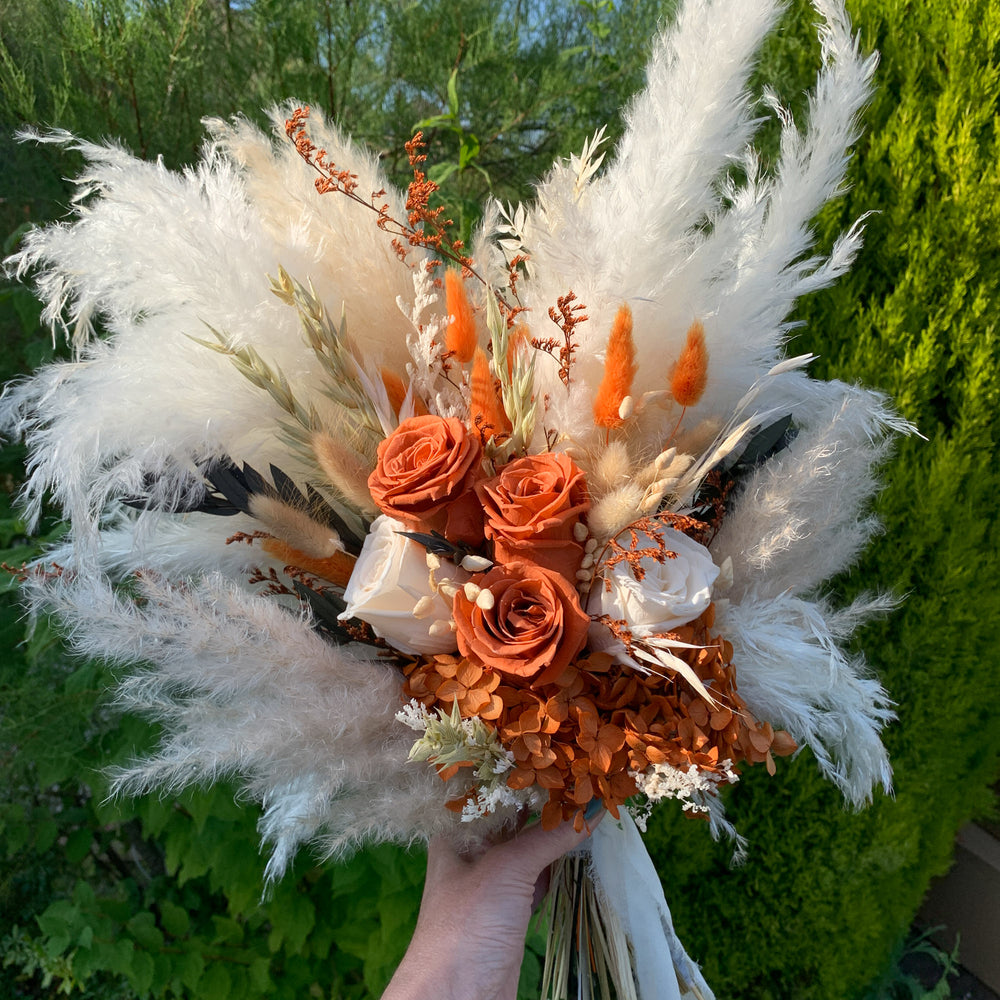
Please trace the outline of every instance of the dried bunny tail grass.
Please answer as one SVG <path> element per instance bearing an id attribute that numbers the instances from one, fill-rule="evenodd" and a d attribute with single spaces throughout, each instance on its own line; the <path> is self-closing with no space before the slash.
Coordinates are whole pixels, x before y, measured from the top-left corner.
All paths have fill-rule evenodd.
<path id="1" fill-rule="evenodd" d="M 323 557 L 312 556 L 278 538 L 266 538 L 261 541 L 261 549 L 273 559 L 281 563 L 283 567 L 293 567 L 332 583 L 341 588 L 346 588 L 356 563 L 356 557 L 342 551 Z"/>
<path id="2" fill-rule="evenodd" d="M 617 438 L 605 445 L 596 445 L 585 459 L 581 456 L 580 460 L 586 467 L 588 487 L 593 497 L 598 497 L 626 483 L 633 475 L 635 465 L 626 441 Z"/>
<path id="3" fill-rule="evenodd" d="M 640 508 L 646 491 L 643 486 L 630 480 L 610 490 L 593 503 L 588 515 L 587 524 L 592 536 L 602 542 L 614 537 L 641 516 Z"/>
<path id="4" fill-rule="evenodd" d="M 473 365 L 470 380 L 470 423 L 473 431 L 478 431 L 484 442 L 491 440 L 497 435 L 508 436 L 511 430 L 511 424 L 496 391 L 494 379 L 487 354 L 482 348 L 476 347 L 473 357 Z"/>
<path id="5" fill-rule="evenodd" d="M 250 514 L 262 523 L 268 532 L 288 545 L 305 553 L 313 559 L 325 559 L 345 550 L 344 545 L 336 531 L 310 517 L 306 512 L 263 494 L 254 494 L 249 501 Z"/>
<path id="6" fill-rule="evenodd" d="M 619 307 L 610 334 L 604 364 L 604 376 L 594 401 L 594 422 L 597 427 L 612 428 L 621 426 L 625 421 L 622 410 L 629 395 L 636 371 L 635 346 L 632 335 L 633 322 L 631 308 L 626 304 Z"/>
<path id="7" fill-rule="evenodd" d="M 720 608 L 718 627 L 732 644 L 740 672 L 740 693 L 752 713 L 786 729 L 800 745 L 809 745 L 822 771 L 856 808 L 870 801 L 875 784 L 891 790 L 891 769 L 880 736 L 882 728 L 895 717 L 888 696 L 878 681 L 869 676 L 862 657 L 848 657 L 838 645 L 861 620 L 892 607 L 892 600 L 863 598 L 855 602 L 846 612 L 834 613 L 824 603 L 811 603 L 788 594 L 759 596 L 751 592 L 739 603 Z"/>
<path id="8" fill-rule="evenodd" d="M 446 306 L 449 317 L 449 321 L 446 332 L 446 349 L 456 360 L 463 364 L 467 363 L 472 359 L 477 346 L 477 339 L 475 317 L 466 292 L 461 272 L 454 268 L 449 268 L 445 273 Z"/>
<path id="9" fill-rule="evenodd" d="M 700 400 L 707 384 L 709 359 L 705 343 L 704 328 L 700 321 L 695 320 L 688 329 L 685 345 L 671 373 L 670 380 L 670 391 L 675 401 L 681 406 L 686 408 L 696 405 Z"/>
<path id="10" fill-rule="evenodd" d="M 324 431 L 318 431 L 311 436 L 310 443 L 317 462 L 328 482 L 354 509 L 364 514 L 376 515 L 378 510 L 371 498 L 367 483 L 368 478 L 375 465 L 344 441 Z"/>

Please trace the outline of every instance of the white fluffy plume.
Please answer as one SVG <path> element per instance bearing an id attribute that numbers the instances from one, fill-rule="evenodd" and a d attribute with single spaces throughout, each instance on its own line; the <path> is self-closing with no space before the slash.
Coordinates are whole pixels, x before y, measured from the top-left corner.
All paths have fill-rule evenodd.
<path id="1" fill-rule="evenodd" d="M 76 650 L 138 667 L 121 682 L 121 702 L 167 723 L 162 749 L 119 774 L 119 789 L 168 788 L 235 774 L 266 808 L 261 831 L 275 847 L 271 871 L 279 874 L 300 842 L 312 840 L 334 854 L 372 839 L 409 840 L 443 830 L 473 836 L 442 803 L 466 790 L 406 761 L 413 735 L 394 719 L 400 700 L 400 673 L 359 646 L 332 646 L 293 605 L 253 592 L 250 566 L 281 568 L 258 549 L 225 543 L 226 535 L 254 527 L 241 515 L 220 529 L 212 515 L 163 513 L 203 499 L 207 465 L 225 458 L 266 471 L 272 462 L 303 488 L 311 468 L 280 430 L 285 411 L 225 357 L 202 344 L 217 332 L 233 347 L 251 347 L 291 386 L 304 407 L 322 405 L 325 372 L 303 336 L 296 311 L 271 293 L 267 278 L 285 268 L 364 347 L 364 362 L 412 373 L 414 387 L 437 412 L 455 414 L 467 404 L 457 387 L 438 385 L 433 356 L 447 322 L 445 303 L 422 273 L 402 266 L 371 211 L 339 194 L 316 195 L 311 171 L 280 132 L 287 109 L 276 110 L 276 140 L 243 121 L 211 123 L 200 163 L 180 173 L 58 132 L 34 138 L 78 148 L 86 160 L 72 223 L 35 230 L 6 267 L 35 281 L 49 324 L 70 334 L 78 356 L 7 388 L 0 405 L 0 427 L 30 443 L 30 477 L 23 497 L 31 517 L 49 492 L 72 524 L 57 559 L 70 570 L 62 580 L 35 581 L 32 599 L 63 616 Z M 811 256 L 811 217 L 839 191 L 876 60 L 860 55 L 841 2 L 820 0 L 822 63 L 802 129 L 768 96 L 763 103 L 782 120 L 781 156 L 774 170 L 764 173 L 752 149 L 761 102 L 746 89 L 755 53 L 781 11 L 776 0 L 686 0 L 673 28 L 656 43 L 645 90 L 632 102 L 617 155 L 601 174 L 598 142 L 542 180 L 534 206 L 486 209 L 476 264 L 501 287 L 512 247 L 532 254 L 521 290 L 534 337 L 555 336 L 547 310 L 572 289 L 591 317 L 578 327 L 573 383 L 565 389 L 553 358 L 537 357 L 535 397 L 551 401 L 536 430 L 584 447 L 595 439 L 592 402 L 612 321 L 624 302 L 631 307 L 639 368 L 633 394 L 663 390 L 693 319 L 701 322 L 711 360 L 706 390 L 685 425 L 712 429 L 726 423 L 753 385 L 756 407 L 740 419 L 791 414 L 799 436 L 751 476 L 712 548 L 717 563 L 732 560 L 733 582 L 718 622 L 736 650 L 741 692 L 755 715 L 788 729 L 855 804 L 890 777 L 878 731 L 892 715 L 886 695 L 859 660 L 840 651 L 855 624 L 880 602 L 835 612 L 816 594 L 825 580 L 849 566 L 876 527 L 867 510 L 891 434 L 906 428 L 876 392 L 811 380 L 797 364 L 768 377 L 782 358 L 794 301 L 843 273 L 861 245 L 860 224 L 841 237 L 826 260 Z M 362 195 L 388 188 L 374 158 L 313 115 L 309 134 L 334 162 L 356 174 Z M 629 447 L 649 461 L 662 453 L 675 413 L 638 419 Z M 115 589 L 136 574 L 141 606 Z M 405 219 L 402 195 L 388 191 L 389 213 Z M 139 498 L 148 510 L 125 510 L 119 501 Z"/>
<path id="2" fill-rule="evenodd" d="M 877 59 L 861 57 L 841 3 L 819 3 L 823 63 L 809 105 L 809 123 L 803 133 L 783 110 L 781 156 L 772 176 L 763 176 L 750 142 L 761 120 L 754 117 L 755 97 L 746 89 L 754 54 L 782 7 L 773 0 L 693 0 L 683 5 L 674 29 L 656 45 L 645 87 L 627 112 L 628 127 L 611 168 L 586 184 L 567 164 L 558 164 L 539 188 L 537 205 L 525 215 L 519 236 L 532 256 L 532 280 L 525 295 L 540 336 L 553 334 L 546 310 L 570 287 L 587 306 L 589 321 L 578 328 L 582 360 L 574 372 L 575 386 L 556 411 L 555 421 L 578 427 L 590 420 L 590 400 L 601 375 L 603 352 L 615 312 L 624 301 L 631 305 L 640 367 L 634 391 L 662 388 L 692 320 L 702 321 L 712 365 L 707 389 L 694 415 L 727 412 L 758 377 L 780 360 L 789 316 L 797 297 L 830 283 L 848 267 L 861 244 L 858 226 L 839 240 L 827 261 L 810 257 L 810 221 L 824 202 L 840 191 L 859 112 L 869 92 Z M 537 365 L 541 386 L 557 400 L 563 398 L 553 365 Z M 788 381 L 804 403 L 814 384 L 803 375 Z M 732 179 L 737 164 L 747 173 L 739 186 Z"/>
<path id="3" fill-rule="evenodd" d="M 117 595 L 107 581 L 94 574 L 51 582 L 32 596 L 63 621 L 71 647 L 80 653 L 127 665 L 143 664 L 122 680 L 117 698 L 122 706 L 165 722 L 168 733 L 156 755 L 118 773 L 113 787 L 118 791 L 175 790 L 187 784 L 240 775 L 249 793 L 268 807 L 262 831 L 275 846 L 274 872 L 278 874 L 301 841 L 318 840 L 328 853 L 342 854 L 367 841 L 388 839 L 403 842 L 451 829 L 453 836 L 474 835 L 456 825 L 444 802 L 465 792 L 460 780 L 446 785 L 432 770 L 406 764 L 413 735 L 393 719 L 401 703 L 401 674 L 363 646 L 334 646 L 309 627 L 308 620 L 266 597 L 250 595 L 219 574 L 210 574 L 189 587 L 146 574 L 137 581 L 142 605 Z"/>

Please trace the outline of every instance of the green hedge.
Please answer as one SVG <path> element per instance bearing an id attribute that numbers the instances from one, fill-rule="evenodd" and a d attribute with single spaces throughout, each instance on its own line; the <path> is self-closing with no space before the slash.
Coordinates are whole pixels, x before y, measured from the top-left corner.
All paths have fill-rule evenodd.
<path id="1" fill-rule="evenodd" d="M 852 190 L 816 222 L 821 245 L 868 210 L 866 246 L 850 276 L 801 305 L 797 346 L 821 354 L 817 372 L 885 388 L 927 439 L 908 439 L 885 472 L 889 484 L 878 505 L 887 529 L 855 571 L 835 587 L 846 597 L 865 588 L 892 590 L 907 597 L 900 612 L 868 628 L 860 641 L 898 703 L 900 720 L 887 734 L 896 774 L 896 795 L 857 815 L 818 777 L 813 761 L 780 762 L 776 778 L 750 772 L 728 798 L 731 816 L 751 842 L 748 864 L 733 871 L 725 845 L 713 845 L 704 826 L 660 808 L 648 838 L 683 938 L 720 996 L 735 1000 L 848 1000 L 875 994 L 932 876 L 946 870 L 956 829 L 992 807 L 990 785 L 998 773 L 1000 680 L 990 628 L 1000 619 L 997 579 L 998 223 L 1000 222 L 996 121 L 1000 14 L 990 0 L 948 4 L 857 0 L 849 5 L 865 46 L 883 53 L 876 95 L 851 169 Z M 119 719 L 103 708 L 112 678 L 99 664 L 66 663 L 48 622 L 20 647 L 22 628 L 12 592 L 0 595 L 0 994 L 13 997 L 51 997 L 77 988 L 85 997 L 360 997 L 378 994 L 402 952 L 415 917 L 424 863 L 419 855 L 381 847 L 345 866 L 314 866 L 307 856 L 265 903 L 252 809 L 235 806 L 229 788 L 191 793 L 179 801 L 104 802 L 100 767 L 149 744 L 156 736 L 136 720 Z M 119 133 L 134 147 L 189 160 L 202 113 L 225 113 L 294 90 L 320 104 L 330 101 L 371 141 L 392 149 L 418 118 L 450 115 L 447 83 L 456 54 L 450 39 L 461 39 L 457 93 L 463 114 L 442 122 L 433 134 L 437 162 L 466 152 L 503 193 L 522 194 L 508 178 L 536 176 L 553 154 L 576 146 L 639 82 L 643 39 L 672 3 L 537 5 L 543 16 L 535 33 L 524 32 L 520 97 L 511 90 L 490 91 L 499 61 L 515 58 L 484 26 L 514 5 L 486 2 L 464 4 L 459 25 L 449 13 L 456 5 L 210 4 L 208 0 L 0 0 L 0 154 L 5 156 L 0 221 L 11 234 L 24 221 L 55 215 L 66 195 L 60 176 L 74 169 L 50 151 L 16 149 L 5 136 L 29 117 L 94 135 Z M 799 0 L 766 49 L 760 73 L 790 97 L 809 85 L 816 67 L 813 12 Z M 0 289 L 3 379 L 52 355 L 48 337 L 37 330 L 37 308 L 23 289 Z M 37 543 L 27 538 L 7 498 L 22 475 L 18 449 L 0 454 L 0 550 L 18 560 Z M 534 140 L 506 159 L 488 140 L 508 109 L 524 98 L 525 79 L 539 93 Z M 364 63 L 384 43 L 414 79 L 431 80 L 435 93 L 372 96 L 378 60 Z M 474 166 L 449 177 L 448 189 L 468 221 L 487 180 Z M 359 62 L 347 67 L 336 40 L 355 39 Z M 425 49 L 404 42 L 440 19 Z M 354 20 L 323 33 L 323 15 Z M 536 959 L 525 963 L 527 997 Z"/>
<path id="2" fill-rule="evenodd" d="M 844 596 L 875 587 L 907 597 L 898 613 L 866 629 L 859 642 L 898 704 L 899 721 L 886 734 L 895 772 L 895 793 L 859 815 L 847 812 L 805 758 L 773 779 L 750 773 L 729 799 L 732 816 L 751 842 L 749 862 L 737 871 L 727 870 L 725 849 L 708 849 L 700 832 L 663 814 L 650 841 L 684 935 L 721 997 L 838 1000 L 864 995 L 914 917 L 930 879 L 948 869 L 956 829 L 996 808 L 990 787 L 998 775 L 1000 675 L 994 631 L 1000 618 L 997 509 L 1000 388 L 1000 140 L 996 128 L 1000 87 L 1000 10 L 989 0 L 944 4 L 857 0 L 849 6 L 865 46 L 882 52 L 877 93 L 865 117 L 866 129 L 850 171 L 851 192 L 824 212 L 817 225 L 823 244 L 869 209 L 865 247 L 848 278 L 800 305 L 804 325 L 795 349 L 816 351 L 818 373 L 883 388 L 927 438 L 905 440 L 885 473 L 886 488 L 877 507 L 886 529 L 854 572 L 837 583 Z M 794 81 L 802 46 L 788 39 L 785 72 Z M 800 5 L 795 11 L 798 30 L 810 19 Z"/>

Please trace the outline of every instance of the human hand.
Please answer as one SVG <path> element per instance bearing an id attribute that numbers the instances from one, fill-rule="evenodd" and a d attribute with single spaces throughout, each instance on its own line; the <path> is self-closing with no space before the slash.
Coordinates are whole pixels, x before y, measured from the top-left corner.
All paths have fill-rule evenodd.
<path id="1" fill-rule="evenodd" d="M 461 856 L 447 839 L 438 836 L 429 843 L 427 876 L 417 926 L 410 946 L 381 1000 L 515 1000 L 526 932 L 543 874 L 551 863 L 584 841 L 601 817 L 602 813 L 578 834 L 569 822 L 547 832 L 537 824 L 473 857 Z"/>

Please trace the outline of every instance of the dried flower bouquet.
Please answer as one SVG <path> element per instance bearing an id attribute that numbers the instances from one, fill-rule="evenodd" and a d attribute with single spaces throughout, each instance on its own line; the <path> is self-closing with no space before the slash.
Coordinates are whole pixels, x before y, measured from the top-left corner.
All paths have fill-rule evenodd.
<path id="1" fill-rule="evenodd" d="M 61 615 L 76 649 L 127 664 L 119 700 L 166 723 L 159 753 L 120 772 L 116 787 L 129 792 L 236 775 L 265 807 L 261 827 L 277 877 L 303 841 L 335 856 L 378 838 L 408 842 L 440 832 L 471 842 L 513 827 L 528 814 L 582 828 L 595 802 L 612 813 L 593 838 L 594 913 L 567 905 L 587 866 L 571 860 L 558 875 L 546 993 L 565 996 L 570 975 L 567 942 L 589 920 L 591 959 L 576 972 L 623 996 L 711 995 L 680 945 L 631 817 L 668 798 L 732 836 L 718 793 L 742 768 L 810 747 L 824 773 L 858 806 L 891 777 L 879 730 L 892 714 L 885 691 L 841 645 L 881 598 L 834 609 L 817 589 L 854 560 L 876 526 L 866 511 L 891 434 L 909 429 L 877 392 L 808 378 L 809 356 L 783 357 L 794 300 L 844 273 L 861 244 L 859 225 L 842 235 L 827 258 L 809 257 L 809 218 L 838 191 L 876 60 L 860 56 L 841 2 L 817 0 L 823 60 L 804 133 L 768 94 L 782 121 L 781 162 L 764 172 L 750 142 L 760 122 L 746 84 L 753 55 L 781 9 L 771 0 L 689 0 L 656 50 L 615 159 L 603 170 L 602 135 L 540 182 L 533 206 L 488 205 L 472 251 L 451 239 L 416 135 L 407 148 L 415 177 L 405 195 L 389 189 L 372 157 L 303 107 L 276 112 L 277 143 L 244 121 L 213 122 L 201 163 L 182 174 L 59 133 L 37 137 L 77 147 L 87 158 L 74 223 L 31 232 L 9 268 L 34 275 L 50 323 L 71 333 L 79 356 L 7 389 L 0 420 L 31 444 L 30 513 L 50 490 L 72 524 L 70 538 L 25 580 L 34 602 Z M 91 337 L 95 316 L 109 336 Z"/>

